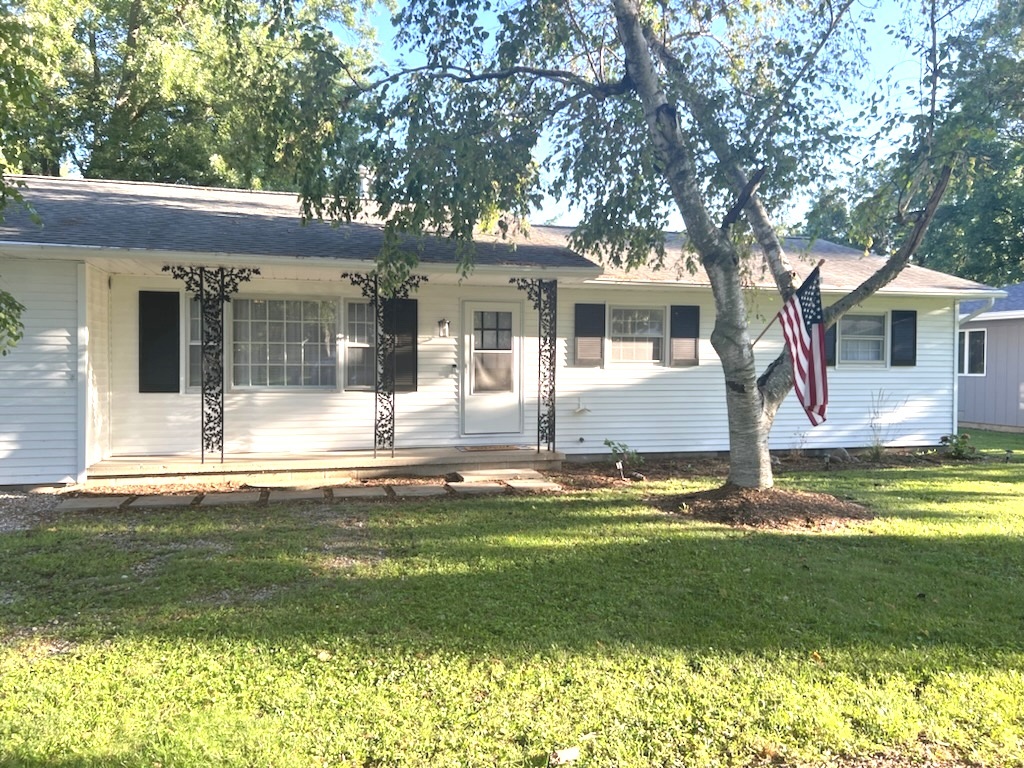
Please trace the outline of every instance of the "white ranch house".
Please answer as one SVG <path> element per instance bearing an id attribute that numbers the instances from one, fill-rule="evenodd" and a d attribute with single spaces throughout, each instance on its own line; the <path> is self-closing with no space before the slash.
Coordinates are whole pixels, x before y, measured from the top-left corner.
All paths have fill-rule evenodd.
<path id="1" fill-rule="evenodd" d="M 420 259 L 405 299 L 377 302 L 371 275 L 384 233 L 373 223 L 301 225 L 295 195 L 120 182 L 26 177 L 24 194 L 44 222 L 37 227 L 20 208 L 8 208 L 0 228 L 0 285 L 26 305 L 24 339 L 0 364 L 0 485 L 82 482 L 115 464 L 215 466 L 243 459 L 249 469 L 316 458 L 324 467 L 358 453 L 368 466 L 418 452 L 501 448 L 559 458 L 609 453 L 602 441 L 610 438 L 643 453 L 726 451 L 728 447 L 723 371 L 709 341 L 715 311 L 706 277 L 677 268 L 624 271 L 604 268 L 567 249 L 565 228 L 534 227 L 517 245 L 482 239 L 476 246 L 476 269 L 464 280 L 454 271 L 454 244 L 436 237 L 408 241 Z M 793 395 L 783 405 L 772 433 L 773 449 L 933 445 L 957 428 L 957 303 L 1001 294 L 985 286 L 911 265 L 891 284 L 843 319 L 834 338 L 828 421 L 813 429 Z M 873 272 L 879 260 L 833 244 L 793 239 L 786 244 L 801 279 L 820 258 L 824 304 Z M 781 307 L 777 293 L 766 283 L 750 290 L 753 332 L 758 332 Z M 783 350 L 777 323 L 755 347 L 761 369 Z"/>

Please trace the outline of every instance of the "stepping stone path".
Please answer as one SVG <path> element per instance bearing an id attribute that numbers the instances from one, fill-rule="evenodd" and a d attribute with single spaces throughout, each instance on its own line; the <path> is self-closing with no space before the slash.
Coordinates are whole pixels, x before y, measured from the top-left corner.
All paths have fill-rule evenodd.
<path id="1" fill-rule="evenodd" d="M 451 495 L 462 496 L 498 495 L 511 491 L 522 493 L 556 493 L 562 490 L 561 486 L 548 480 L 536 470 L 497 469 L 458 473 L 461 480 L 454 480 L 444 485 L 434 483 L 363 486 L 340 485 L 327 488 L 272 487 L 262 491 L 213 492 L 205 494 L 178 495 L 110 496 L 81 496 L 64 498 L 57 508 L 62 511 L 110 510 L 124 507 L 130 509 L 149 509 L 192 506 L 209 507 L 225 505 L 259 505 L 267 493 L 267 504 L 279 502 L 378 499 L 389 497 L 389 493 L 398 499 L 431 498 Z"/>
<path id="2" fill-rule="evenodd" d="M 508 488 L 500 483 L 486 482 L 457 482 L 450 483 L 446 486 L 459 495 L 491 495 L 504 493 Z"/>
<path id="3" fill-rule="evenodd" d="M 130 509 L 143 508 L 184 507 L 191 506 L 197 496 L 193 495 L 168 495 L 142 496 L 134 500 L 128 505 Z"/>

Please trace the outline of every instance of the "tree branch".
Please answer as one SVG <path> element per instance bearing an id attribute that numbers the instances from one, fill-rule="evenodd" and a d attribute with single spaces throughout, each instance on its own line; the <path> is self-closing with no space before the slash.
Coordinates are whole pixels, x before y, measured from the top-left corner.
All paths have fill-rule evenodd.
<path id="1" fill-rule="evenodd" d="M 674 105 L 670 104 L 656 74 L 647 37 L 644 33 L 639 16 L 639 11 L 634 0 L 614 0 L 613 4 L 620 41 L 623 46 L 628 76 L 633 83 L 641 102 L 653 145 L 665 164 L 664 175 L 685 223 L 688 235 L 706 264 L 717 259 L 735 257 L 734 248 L 715 226 L 704 204 L 701 190 L 696 180 L 696 167 L 694 159 L 682 136 Z"/>
<path id="2" fill-rule="evenodd" d="M 628 76 L 613 82 L 593 82 L 575 73 L 566 70 L 550 69 L 518 65 L 499 70 L 476 72 L 468 68 L 458 67 L 443 67 L 439 65 L 428 64 L 422 66 L 402 69 L 362 87 L 362 92 L 372 91 L 386 84 L 393 83 L 405 76 L 429 72 L 434 77 L 464 84 L 494 80 L 507 80 L 522 75 L 529 75 L 539 78 L 577 87 L 597 98 L 605 98 L 630 92 L 633 86 Z"/>
<path id="3" fill-rule="evenodd" d="M 727 232 L 731 226 L 737 222 L 752 195 L 755 194 L 760 183 L 767 171 L 767 167 L 761 167 L 754 174 L 741 191 L 736 201 L 724 217 L 721 227 L 723 232 Z"/>
<path id="4" fill-rule="evenodd" d="M 944 165 L 940 172 L 925 207 L 916 218 L 912 229 L 905 239 L 896 253 L 889 257 L 884 266 L 868 278 L 859 286 L 826 309 L 823 315 L 826 327 L 831 325 L 842 315 L 892 281 L 909 262 L 920 245 L 944 195 L 952 175 L 952 165 Z"/>

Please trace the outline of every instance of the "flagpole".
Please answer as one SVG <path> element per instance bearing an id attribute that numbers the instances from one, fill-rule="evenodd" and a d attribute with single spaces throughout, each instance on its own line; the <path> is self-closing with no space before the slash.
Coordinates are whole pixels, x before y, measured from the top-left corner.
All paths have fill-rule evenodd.
<path id="1" fill-rule="evenodd" d="M 762 331 L 754 341 L 751 346 L 755 346 L 765 334 L 772 326 L 778 318 L 778 314 L 776 314 L 769 323 Z"/>
<path id="2" fill-rule="evenodd" d="M 751 347 L 755 346 L 772 326 L 778 318 L 778 312 L 765 327 L 755 340 L 752 342 Z M 818 269 L 825 264 L 825 259 L 821 259 L 814 269 Z"/>

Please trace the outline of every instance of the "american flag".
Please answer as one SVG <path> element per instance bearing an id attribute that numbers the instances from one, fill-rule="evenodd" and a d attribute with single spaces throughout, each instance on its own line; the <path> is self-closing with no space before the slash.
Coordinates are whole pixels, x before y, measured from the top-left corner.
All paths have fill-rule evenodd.
<path id="1" fill-rule="evenodd" d="M 824 422 L 828 396 L 826 371 L 825 336 L 820 291 L 819 265 L 812 272 L 797 291 L 785 304 L 779 315 L 784 335 L 790 354 L 794 375 L 794 386 L 798 399 L 804 408 L 811 423 L 815 426 Z"/>

